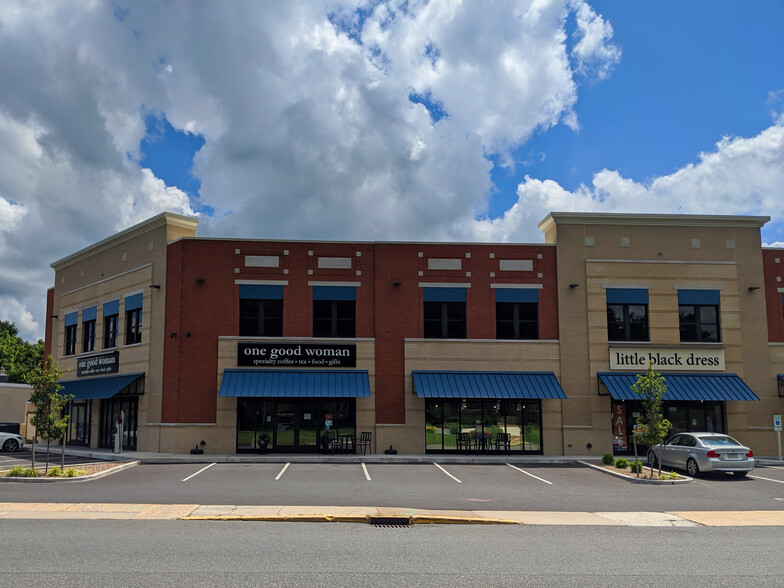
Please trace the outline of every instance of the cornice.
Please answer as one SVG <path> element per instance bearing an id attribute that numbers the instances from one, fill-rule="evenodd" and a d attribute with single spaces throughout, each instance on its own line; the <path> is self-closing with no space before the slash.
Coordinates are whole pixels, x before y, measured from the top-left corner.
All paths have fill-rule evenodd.
<path id="1" fill-rule="evenodd" d="M 598 213 L 551 212 L 537 225 L 542 232 L 550 230 L 554 224 L 573 225 L 660 226 L 684 227 L 688 226 L 713 227 L 760 228 L 771 219 L 767 216 L 704 215 L 662 214 L 632 214 Z"/>

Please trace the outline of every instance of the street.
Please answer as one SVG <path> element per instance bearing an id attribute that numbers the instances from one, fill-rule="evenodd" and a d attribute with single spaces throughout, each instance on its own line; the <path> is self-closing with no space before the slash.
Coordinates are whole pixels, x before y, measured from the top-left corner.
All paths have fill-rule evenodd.
<path id="1" fill-rule="evenodd" d="M 4 535 L 15 539 L 6 542 L 0 568 L 4 585 L 113 586 L 363 586 L 378 585 L 411 586 L 637 586 L 781 586 L 784 567 L 778 548 L 780 529 L 769 527 L 721 529 L 713 528 L 552 527 L 521 526 L 423 525 L 407 528 L 379 528 L 367 525 L 339 524 L 188 521 L 39 521 L 11 520 L 2 522 Z"/>

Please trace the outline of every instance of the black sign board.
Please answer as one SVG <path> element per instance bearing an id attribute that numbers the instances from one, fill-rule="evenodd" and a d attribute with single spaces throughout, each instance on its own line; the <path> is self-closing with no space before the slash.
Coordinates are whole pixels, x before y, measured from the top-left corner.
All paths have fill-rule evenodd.
<path id="1" fill-rule="evenodd" d="M 119 351 L 110 353 L 91 356 L 77 359 L 77 377 L 90 376 L 103 374 L 118 373 L 119 365 Z"/>
<path id="2" fill-rule="evenodd" d="M 356 367 L 356 344 L 321 344 L 299 343 L 238 343 L 237 366 L 297 367 L 343 368 Z"/>

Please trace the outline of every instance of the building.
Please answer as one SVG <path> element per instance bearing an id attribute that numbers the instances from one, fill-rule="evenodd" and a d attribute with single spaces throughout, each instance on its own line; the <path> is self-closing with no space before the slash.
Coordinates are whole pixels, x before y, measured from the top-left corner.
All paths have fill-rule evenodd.
<path id="1" fill-rule="evenodd" d="M 784 250 L 760 248 L 760 230 L 768 217 L 641 215 L 551 213 L 538 225 L 546 237 L 543 244 L 512 244 L 277 241 L 196 237 L 197 218 L 164 213 L 53 263 L 56 284 L 48 293 L 47 349 L 67 370 L 64 392 L 73 395 L 68 443 L 110 448 L 117 421 L 122 419 L 124 448 L 179 454 L 198 447 L 209 453 L 322 451 L 333 436 L 370 433 L 370 452 L 393 448 L 402 453 L 481 451 L 518 454 L 593 455 L 628 450 L 630 430 L 640 406 L 628 388 L 650 359 L 667 379 L 666 414 L 679 430 L 707 429 L 731 433 L 761 454 L 775 453 L 772 415 L 782 413 L 784 361 Z"/>

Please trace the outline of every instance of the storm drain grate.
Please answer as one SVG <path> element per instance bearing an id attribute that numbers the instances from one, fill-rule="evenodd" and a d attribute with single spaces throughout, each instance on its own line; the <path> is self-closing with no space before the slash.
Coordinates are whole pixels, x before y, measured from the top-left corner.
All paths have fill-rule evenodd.
<path id="1" fill-rule="evenodd" d="M 411 521 L 410 517 L 370 517 L 370 524 L 376 527 L 383 528 L 409 528 L 411 525 Z"/>

